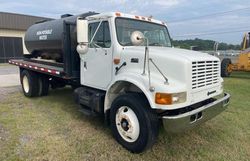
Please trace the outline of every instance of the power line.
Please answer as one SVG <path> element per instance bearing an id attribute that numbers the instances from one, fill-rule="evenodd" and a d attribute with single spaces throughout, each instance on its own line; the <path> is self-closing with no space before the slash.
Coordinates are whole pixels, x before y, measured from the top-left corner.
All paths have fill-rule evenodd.
<path id="1" fill-rule="evenodd" d="M 247 30 L 238 30 L 228 31 L 214 32 L 200 33 L 195 33 L 180 35 L 176 35 L 172 37 L 187 37 L 200 36 L 213 35 L 224 34 L 228 34 L 242 32 L 247 32 L 250 30 L 245 29 Z"/>
<path id="2" fill-rule="evenodd" d="M 243 8 L 232 10 L 221 12 L 213 13 L 205 15 L 194 17 L 182 19 L 170 21 L 167 22 L 168 24 L 173 23 L 179 22 L 188 21 L 199 19 L 205 18 L 207 17 L 211 17 L 215 16 L 222 15 L 230 13 L 237 12 L 241 11 L 248 10 L 250 9 L 250 7 L 247 7 Z"/>

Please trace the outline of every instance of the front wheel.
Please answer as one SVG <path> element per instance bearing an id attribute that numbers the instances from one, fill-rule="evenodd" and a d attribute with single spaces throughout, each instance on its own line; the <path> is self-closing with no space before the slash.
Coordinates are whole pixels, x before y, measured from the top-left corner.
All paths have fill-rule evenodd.
<path id="1" fill-rule="evenodd" d="M 110 112 L 110 117 L 111 129 L 113 134 L 115 138 L 121 145 L 127 149 L 132 152 L 139 153 L 146 149 L 151 147 L 155 142 L 158 135 L 159 127 L 159 121 L 155 112 L 151 110 L 146 98 L 142 95 L 129 93 L 130 94 L 124 94 L 117 97 L 112 104 Z"/>

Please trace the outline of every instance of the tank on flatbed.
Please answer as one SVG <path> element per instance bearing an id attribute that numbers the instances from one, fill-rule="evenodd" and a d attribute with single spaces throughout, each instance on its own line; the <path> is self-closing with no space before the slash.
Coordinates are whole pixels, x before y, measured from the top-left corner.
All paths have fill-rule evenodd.
<path id="1" fill-rule="evenodd" d="M 34 58 L 40 57 L 43 59 L 49 59 L 54 60 L 58 62 L 63 62 L 64 42 L 64 21 L 66 21 L 72 23 L 76 23 L 77 17 L 81 17 L 85 18 L 85 17 L 97 14 L 98 13 L 93 12 L 90 12 L 86 13 L 74 16 L 68 15 L 63 15 L 61 19 L 52 20 L 35 24 L 30 27 L 26 32 L 24 40 L 27 49 L 30 53 L 32 57 L 36 57 Z M 70 28 L 70 40 L 71 48 L 75 49 L 77 44 L 76 33 L 76 26 Z"/>

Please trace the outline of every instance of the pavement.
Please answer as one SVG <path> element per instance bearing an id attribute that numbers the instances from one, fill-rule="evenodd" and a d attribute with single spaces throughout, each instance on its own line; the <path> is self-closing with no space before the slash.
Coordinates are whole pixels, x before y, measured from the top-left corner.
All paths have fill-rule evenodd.
<path id="1" fill-rule="evenodd" d="M 19 72 L 19 68 L 17 66 L 5 64 L 4 65 L 0 64 L 0 88 L 3 87 L 9 87 L 18 86 L 20 85 Z"/>

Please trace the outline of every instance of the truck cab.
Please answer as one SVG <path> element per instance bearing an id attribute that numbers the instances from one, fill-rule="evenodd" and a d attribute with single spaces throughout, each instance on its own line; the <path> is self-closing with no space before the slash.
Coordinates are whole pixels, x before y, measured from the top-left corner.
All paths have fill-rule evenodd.
<path id="1" fill-rule="evenodd" d="M 79 56 L 79 83 L 74 92 L 74 97 L 77 104 L 81 105 L 83 112 L 91 114 L 102 114 L 110 125 L 113 135 L 118 142 L 127 149 L 133 152 L 140 152 L 152 146 L 157 137 L 161 121 L 166 132 L 180 132 L 194 127 L 214 117 L 223 111 L 228 106 L 230 95 L 223 92 L 223 80 L 220 76 L 220 60 L 213 56 L 203 53 L 193 51 L 174 48 L 165 22 L 159 21 L 152 18 L 115 12 L 107 13 L 95 14 L 84 17 L 80 16 L 75 20 L 77 40 L 76 46 L 70 46 L 78 51 L 75 54 Z M 25 74 L 20 76 L 24 88 L 30 84 L 29 79 L 25 83 Z M 59 79 L 65 79 L 68 77 L 62 77 Z M 26 70 L 23 66 L 21 71 Z M 33 70 L 33 74 L 38 72 Z M 46 30 L 51 30 L 45 27 Z"/>

